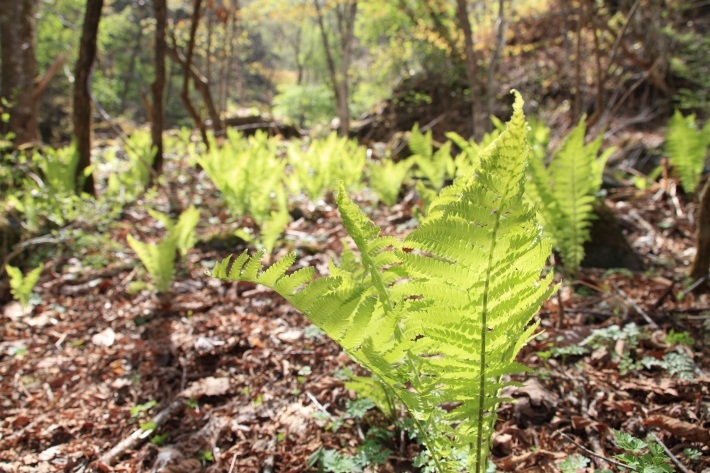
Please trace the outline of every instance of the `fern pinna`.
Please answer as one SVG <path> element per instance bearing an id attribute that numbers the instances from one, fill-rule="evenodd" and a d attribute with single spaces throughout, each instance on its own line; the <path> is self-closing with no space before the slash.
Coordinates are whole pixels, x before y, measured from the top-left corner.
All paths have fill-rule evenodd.
<path id="1" fill-rule="evenodd" d="M 516 93 L 514 114 L 505 131 L 490 145 L 475 175 L 460 177 L 434 201 L 430 215 L 403 240 L 381 235 L 379 230 L 340 189 L 337 204 L 345 226 L 359 251 L 359 260 L 348 250 L 340 267 L 332 266 L 332 276 L 315 279 L 312 266 L 287 274 L 286 270 L 296 261 L 293 253 L 263 271 L 259 255 L 225 259 L 216 265 L 213 275 L 221 279 L 252 281 L 274 289 L 343 347 L 351 357 L 378 376 L 397 399 L 407 408 L 419 428 L 434 465 L 440 471 L 484 471 L 501 388 L 509 384 L 503 378 L 526 369 L 513 360 L 521 347 L 530 339 L 537 325 L 528 323 L 551 292 L 551 275 L 540 277 L 552 247 L 543 237 L 533 209 L 522 200 L 527 151 L 526 128 L 520 95 Z"/>

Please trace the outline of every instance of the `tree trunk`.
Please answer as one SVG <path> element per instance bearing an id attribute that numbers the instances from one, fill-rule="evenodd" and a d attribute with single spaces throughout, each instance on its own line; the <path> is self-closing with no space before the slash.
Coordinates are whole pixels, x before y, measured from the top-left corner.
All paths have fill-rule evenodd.
<path id="1" fill-rule="evenodd" d="M 505 34 L 507 27 L 507 20 L 505 16 L 505 0 L 499 0 L 499 4 L 497 26 L 497 35 L 494 53 L 489 63 L 487 83 L 486 106 L 486 113 L 489 118 L 494 114 L 494 100 L 496 93 L 496 84 L 495 75 L 498 63 L 505 45 Z M 490 125 L 490 120 L 485 120 L 486 128 L 488 132 Z"/>
<path id="2" fill-rule="evenodd" d="M 5 100 L 9 106 L 10 118 L 5 131 L 14 133 L 14 142 L 19 145 L 24 143 L 35 142 L 39 140 L 38 118 L 38 94 L 35 94 L 36 61 L 35 50 L 35 21 L 36 0 L 0 0 L 0 57 L 2 62 L 0 98 Z"/>
<path id="3" fill-rule="evenodd" d="M 203 141 L 207 149 L 209 149 L 209 143 L 204 122 L 192 103 L 189 96 L 189 74 L 194 50 L 196 30 L 199 24 L 202 0 L 194 0 L 187 54 L 183 64 L 183 84 L 181 92 L 181 97 L 185 106 L 200 132 Z M 175 55 L 170 51 L 173 58 L 177 55 L 177 46 L 175 43 L 171 49 L 175 49 Z"/>
<path id="4" fill-rule="evenodd" d="M 321 8 L 318 0 L 313 0 L 317 15 L 316 16 L 320 32 L 332 87 L 334 93 L 339 121 L 339 135 L 348 137 L 350 124 L 349 113 L 349 70 L 352 45 L 354 37 L 354 24 L 357 11 L 357 0 L 346 6 L 347 11 L 343 11 L 338 8 L 344 6 L 339 4 L 336 8 L 340 38 L 341 61 L 339 74 L 328 37 Z"/>
<path id="5" fill-rule="evenodd" d="M 209 84 L 206 80 L 193 64 L 187 69 L 189 76 L 198 92 L 200 93 L 207 108 L 209 116 L 213 123 L 213 130 L 218 134 L 224 130 L 224 126 L 219 113 L 214 103 Z M 172 59 L 185 70 L 187 66 L 187 60 L 180 55 L 174 45 L 167 45 L 167 51 Z M 201 124 L 202 122 L 198 115 Z"/>
<path id="6" fill-rule="evenodd" d="M 472 135 L 477 141 L 482 135 L 482 131 L 479 125 L 478 112 L 477 73 L 477 60 L 474 48 L 472 28 L 469 20 L 467 4 L 466 0 L 457 0 L 457 6 L 456 13 L 458 25 L 464 36 L 466 72 L 469 85 L 471 105 L 472 125 Z"/>
<path id="7" fill-rule="evenodd" d="M 167 9 L 166 0 L 153 0 L 154 15 L 156 20 L 155 43 L 155 79 L 151 87 L 153 96 L 151 130 L 151 135 L 152 145 L 155 150 L 155 155 L 152 166 L 157 176 L 162 173 L 163 163 L 164 159 L 163 152 L 163 142 L 162 137 L 164 125 L 164 106 L 163 95 L 165 87 L 166 77 L 166 70 L 165 59 L 167 46 L 165 36 L 167 20 Z"/>
<path id="8" fill-rule="evenodd" d="M 91 165 L 91 121 L 92 111 L 90 87 L 90 77 L 97 50 L 96 42 L 103 4 L 103 0 L 93 0 L 87 2 L 83 24 L 78 56 L 75 69 L 75 78 L 73 94 L 73 120 L 74 134 L 79 160 L 76 169 L 77 187 L 83 181 L 82 189 L 76 189 L 91 195 L 95 195 L 93 172 L 84 177 L 86 169 Z"/>
<path id="9" fill-rule="evenodd" d="M 710 179 L 707 179 L 704 186 L 700 197 L 698 211 L 696 218 L 696 255 L 690 271 L 690 276 L 695 279 L 708 276 L 710 269 Z"/>

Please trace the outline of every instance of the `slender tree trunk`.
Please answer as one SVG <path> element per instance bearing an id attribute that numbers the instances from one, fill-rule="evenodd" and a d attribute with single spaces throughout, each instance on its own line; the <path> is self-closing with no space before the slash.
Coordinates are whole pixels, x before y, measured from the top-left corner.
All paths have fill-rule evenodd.
<path id="1" fill-rule="evenodd" d="M 136 61 L 142 46 L 143 31 L 141 17 L 137 18 L 138 24 L 138 30 L 133 48 L 132 49 L 128 69 L 124 75 L 124 80 L 123 88 L 120 97 L 119 115 L 124 113 L 126 108 L 128 92 L 129 92 L 131 84 L 134 83 L 134 77 Z M 142 12 L 140 16 L 142 17 Z"/>
<path id="2" fill-rule="evenodd" d="M 707 277 L 710 270 L 710 179 L 707 179 L 703 188 L 699 201 L 698 212 L 696 216 L 696 254 L 690 272 L 690 276 L 695 279 L 703 277 Z"/>
<path id="3" fill-rule="evenodd" d="M 153 97 L 151 129 L 151 135 L 152 145 L 155 150 L 155 155 L 152 166 L 157 175 L 162 174 L 163 163 L 164 159 L 163 152 L 163 142 L 162 137 L 164 126 L 164 104 L 163 97 L 166 79 L 166 68 L 165 59 L 167 46 L 165 37 L 167 21 L 167 9 L 166 0 L 153 0 L 154 15 L 156 20 L 155 43 L 155 78 L 151 88 Z"/>
<path id="4" fill-rule="evenodd" d="M 494 100 L 497 86 L 495 76 L 498 63 L 505 45 L 505 35 L 507 27 L 507 20 L 505 16 L 505 0 L 499 0 L 497 27 L 497 35 L 494 53 L 490 61 L 488 70 L 487 87 L 488 91 L 486 95 L 486 115 L 489 117 L 494 114 Z M 486 131 L 489 131 L 491 120 L 485 120 L 486 127 Z"/>
<path id="5" fill-rule="evenodd" d="M 200 18 L 200 12 L 202 4 L 202 0 L 194 0 L 189 39 L 186 57 L 182 65 L 183 69 L 183 84 L 181 92 L 181 97 L 185 106 L 200 132 L 204 144 L 209 149 L 209 142 L 206 131 L 206 127 L 202 119 L 192 103 L 189 96 L 189 88 L 190 72 L 195 43 L 195 37 Z M 178 56 L 176 46 L 174 44 L 170 51 L 173 59 Z"/>
<path id="6" fill-rule="evenodd" d="M 581 64 L 582 60 L 581 56 L 582 52 L 582 41 L 583 19 L 584 14 L 582 0 L 579 0 L 577 11 L 576 38 L 575 69 L 575 85 L 574 87 L 575 93 L 573 101 L 572 114 L 572 122 L 576 123 L 579 119 L 581 115 L 582 103 L 583 99 L 582 92 L 582 79 Z"/>
<path id="7" fill-rule="evenodd" d="M 73 126 L 79 160 L 76 170 L 77 185 L 83 180 L 82 189 L 76 189 L 95 196 L 93 173 L 84 176 L 86 170 L 91 164 L 91 118 L 92 112 L 90 86 L 90 77 L 97 50 L 96 42 L 103 4 L 103 0 L 87 1 L 78 56 L 75 69 L 75 78 L 73 94 Z"/>
<path id="8" fill-rule="evenodd" d="M 357 11 L 357 0 L 347 5 L 347 11 L 337 10 L 340 37 L 341 61 L 339 75 L 325 26 L 319 0 L 313 0 L 317 15 L 316 15 L 325 54 L 332 87 L 334 93 L 339 121 L 339 135 L 344 136 L 349 136 L 349 73 L 350 59 L 354 34 L 354 24 Z"/>
<path id="9" fill-rule="evenodd" d="M 209 84 L 202 74 L 197 69 L 193 64 L 187 69 L 189 77 L 198 92 L 200 93 L 207 108 L 209 116 L 213 123 L 213 128 L 216 133 L 220 133 L 225 128 L 213 100 Z M 167 45 L 167 51 L 171 58 L 185 70 L 187 66 L 187 60 L 183 58 L 173 45 Z"/>
<path id="10" fill-rule="evenodd" d="M 2 62 L 0 98 L 4 99 L 9 105 L 10 118 L 5 131 L 13 132 L 15 144 L 35 142 L 39 140 L 38 120 L 38 96 L 35 92 L 36 63 L 35 48 L 35 22 L 36 0 L 0 0 L 0 56 Z"/>
<path id="11" fill-rule="evenodd" d="M 472 135 L 477 141 L 482 135 L 482 130 L 479 125 L 478 110 L 477 75 L 477 60 L 474 48 L 472 28 L 469 20 L 467 4 L 466 0 L 457 0 L 457 23 L 464 36 L 466 71 L 469 85 L 471 104 L 471 113 Z"/>

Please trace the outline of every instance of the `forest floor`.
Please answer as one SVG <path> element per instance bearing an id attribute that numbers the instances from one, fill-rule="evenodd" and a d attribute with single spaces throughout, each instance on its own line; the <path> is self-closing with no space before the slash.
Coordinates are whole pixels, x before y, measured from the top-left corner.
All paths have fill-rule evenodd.
<path id="1" fill-rule="evenodd" d="M 251 284 L 216 281 L 204 273 L 221 258 L 244 249 L 214 236 L 234 229 L 212 185 L 174 159 L 168 162 L 167 176 L 175 181 L 181 206 L 196 203 L 203 213 L 197 232 L 201 240 L 181 265 L 168 297 L 158 298 L 151 290 L 134 291 L 136 281 L 149 278 L 125 243 L 128 232 L 142 240 L 155 239 L 162 231 L 144 208 L 168 209 L 165 197 L 137 200 L 105 234 L 86 239 L 80 255 L 60 251 L 47 259 L 37 291 L 42 300 L 28 313 L 12 303 L 4 307 L 0 348 L 0 472 L 86 471 L 163 472 L 304 472 L 311 455 L 320 449 L 354 454 L 365 437 L 375 431 L 386 449 L 384 464 L 366 471 L 420 471 L 411 464 L 421 447 L 373 409 L 361 416 L 353 413 L 354 394 L 343 387 L 343 368 L 360 371 L 336 345 L 312 327 L 304 317 L 269 290 Z M 500 471 L 560 471 L 560 463 L 573 454 L 592 459 L 584 472 L 615 467 L 585 450 L 610 458 L 619 453 L 611 428 L 643 438 L 652 432 L 686 471 L 702 472 L 710 468 L 710 296 L 689 291 L 685 277 L 693 249 L 693 204 L 667 186 L 657 185 L 643 191 L 633 187 L 611 190 L 605 200 L 620 221 L 633 248 L 645 259 L 646 272 L 583 269 L 575 280 L 565 279 L 559 292 L 545 303 L 538 316 L 541 334 L 525 347 L 518 360 L 533 368 L 509 394 L 518 401 L 500 406 L 491 459 Z M 334 205 L 302 203 L 302 217 L 290 223 L 279 256 L 296 247 L 301 254 L 297 264 L 314 266 L 319 274 L 326 274 L 328 259 L 339 255 L 345 233 Z M 411 192 L 392 208 L 378 205 L 367 190 L 354 198 L 387 234 L 402 235 L 415 224 L 411 210 L 417 203 Z M 652 367 L 651 358 L 664 364 Z"/>

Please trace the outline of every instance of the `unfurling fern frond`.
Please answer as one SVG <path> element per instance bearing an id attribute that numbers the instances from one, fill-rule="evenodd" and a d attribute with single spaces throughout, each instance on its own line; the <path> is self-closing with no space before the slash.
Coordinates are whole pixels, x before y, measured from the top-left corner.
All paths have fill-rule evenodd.
<path id="1" fill-rule="evenodd" d="M 685 117 L 677 109 L 669 122 L 666 137 L 666 149 L 671 163 L 675 169 L 683 187 L 689 194 L 696 191 L 705 164 L 707 149 L 710 144 L 710 119 L 702 130 L 698 130 L 694 114 Z"/>
<path id="2" fill-rule="evenodd" d="M 541 278 L 542 270 L 551 250 L 537 223 L 534 210 L 522 200 L 527 151 L 526 128 L 520 96 L 516 93 L 513 118 L 487 151 L 476 174 L 460 177 L 434 200 L 429 216 L 403 241 L 380 235 L 380 231 L 341 190 L 337 200 L 344 225 L 359 251 L 359 266 L 353 253 L 349 252 L 345 264 L 330 277 L 313 279 L 314 268 L 305 268 L 288 275 L 286 271 L 296 258 L 291 254 L 264 271 L 257 255 L 250 258 L 244 253 L 234 261 L 224 260 L 215 267 L 214 276 L 230 280 L 245 280 L 266 285 L 277 291 L 343 347 L 349 355 L 376 375 L 390 393 L 409 410 L 439 472 L 484 471 L 501 388 L 508 384 L 503 377 L 526 369 L 514 361 L 519 349 L 531 338 L 536 326 L 528 323 L 551 292 L 551 275 Z"/>
<path id="3" fill-rule="evenodd" d="M 566 267 L 575 272 L 584 258 L 584 243 L 590 239 L 589 231 L 593 215 L 593 205 L 602 182 L 602 176 L 605 164 L 614 149 L 610 148 L 597 158 L 602 142 L 602 135 L 585 145 L 585 129 L 584 118 L 565 138 L 560 148 L 553 156 L 547 169 L 544 163 L 544 154 L 539 149 L 531 156 L 529 169 L 530 175 L 526 191 L 528 199 L 539 206 L 540 216 L 546 232 L 551 235 Z"/>

